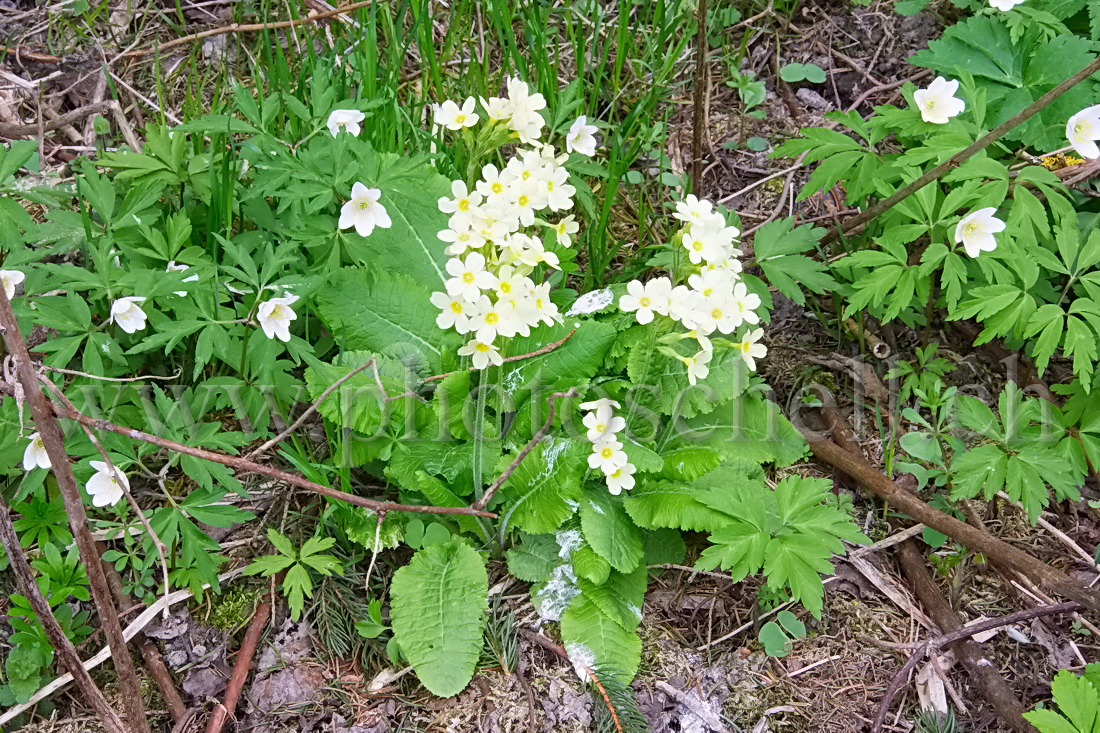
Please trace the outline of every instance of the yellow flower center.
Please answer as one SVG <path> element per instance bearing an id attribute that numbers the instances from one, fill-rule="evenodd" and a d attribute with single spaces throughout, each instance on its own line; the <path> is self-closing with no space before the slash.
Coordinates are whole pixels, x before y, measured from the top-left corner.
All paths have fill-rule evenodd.
<path id="1" fill-rule="evenodd" d="M 469 210 L 470 204 L 469 199 L 463 199 L 458 202 L 457 206 L 458 210 L 465 212 Z"/>
<path id="2" fill-rule="evenodd" d="M 601 434 L 605 433 L 607 429 L 606 424 L 598 423 L 595 427 L 596 431 Z"/>
<path id="3" fill-rule="evenodd" d="M 604 447 L 600 452 L 600 456 L 604 459 L 610 459 L 615 451 L 610 447 Z"/>
<path id="4" fill-rule="evenodd" d="M 484 353 L 489 352 L 491 348 L 489 345 L 479 343 L 475 345 L 475 350 L 479 352 Z"/>
<path id="5" fill-rule="evenodd" d="M 451 311 L 456 314 L 463 314 L 463 306 L 461 302 L 457 301 L 452 301 L 450 305 Z"/>
<path id="6" fill-rule="evenodd" d="M 1076 139 L 1079 140 L 1083 139 L 1092 132 L 1092 125 L 1090 121 L 1086 120 L 1081 120 L 1076 123 L 1074 127 L 1074 131 Z"/>
<path id="7" fill-rule="evenodd" d="M 963 226 L 963 234 L 967 235 L 971 235 L 980 229 L 978 222 L 969 222 Z"/>
<path id="8" fill-rule="evenodd" d="M 370 208 L 373 202 L 368 199 L 363 199 L 358 202 L 358 210 L 364 211 Z"/>
<path id="9" fill-rule="evenodd" d="M 704 243 L 699 240 L 695 240 L 692 244 L 692 249 L 697 252 L 701 252 L 704 247 Z"/>
<path id="10" fill-rule="evenodd" d="M 462 281 L 467 284 L 472 284 L 475 280 L 475 274 L 471 272 L 465 272 L 462 276 Z"/>
<path id="11" fill-rule="evenodd" d="M 494 312 L 490 312 L 486 314 L 484 319 L 486 323 L 490 325 L 494 325 L 498 322 L 499 318 L 498 314 Z"/>
<path id="12" fill-rule="evenodd" d="M 495 194 L 501 194 L 504 189 L 503 185 L 499 182 L 494 182 L 491 186 L 491 191 Z"/>
<path id="13" fill-rule="evenodd" d="M 455 116 L 454 120 L 456 124 L 462 124 L 467 120 L 467 116 L 463 114 L 460 114 Z"/>
<path id="14" fill-rule="evenodd" d="M 520 195 L 517 200 L 517 204 L 522 207 L 528 207 L 530 200 L 527 195 Z"/>
<path id="15" fill-rule="evenodd" d="M 652 302 L 650 298 L 646 297 L 639 298 L 639 303 L 640 307 L 645 308 L 649 308 Z"/>
<path id="16" fill-rule="evenodd" d="M 509 293 L 512 291 L 512 287 L 510 283 L 506 281 L 500 282 L 499 288 L 502 293 Z"/>
<path id="17" fill-rule="evenodd" d="M 925 102 L 925 107 L 930 110 L 935 108 L 936 104 L 935 99 L 928 98 Z"/>
<path id="18" fill-rule="evenodd" d="M 747 340 L 746 340 L 735 345 L 738 348 L 744 353 L 748 352 L 751 346 L 751 342 Z"/>
<path id="19" fill-rule="evenodd" d="M 282 319 L 284 315 L 283 307 L 280 305 L 276 305 L 270 312 L 269 318 L 275 320 Z"/>
<path id="20" fill-rule="evenodd" d="M 530 177 L 531 173 L 531 172 L 526 170 L 522 172 L 520 176 L 521 180 L 526 181 Z"/>
<path id="21" fill-rule="evenodd" d="M 721 308 L 716 308 L 711 311 L 711 318 L 715 320 L 720 320 L 723 316 L 723 312 Z"/>
<path id="22" fill-rule="evenodd" d="M 548 191 L 553 191 L 554 189 L 554 184 L 552 181 L 548 181 L 547 180 L 546 185 Z"/>

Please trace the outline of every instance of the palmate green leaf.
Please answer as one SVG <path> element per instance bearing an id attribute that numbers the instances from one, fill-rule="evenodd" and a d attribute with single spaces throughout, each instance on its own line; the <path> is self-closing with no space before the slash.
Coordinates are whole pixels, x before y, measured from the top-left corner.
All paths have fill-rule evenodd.
<path id="1" fill-rule="evenodd" d="M 564 437 L 540 442 L 519 465 L 500 489 L 501 506 L 498 511 L 504 522 L 534 534 L 553 532 L 573 514 L 581 495 L 581 478 L 587 468 L 586 457 L 589 451 L 579 442 Z"/>
<path id="2" fill-rule="evenodd" d="M 767 548 L 763 569 L 768 578 L 768 586 L 789 588 L 793 600 L 799 600 L 816 618 L 820 618 L 823 605 L 823 584 L 820 574 L 831 574 L 834 568 L 827 558 L 829 553 L 822 554 L 820 542 L 815 538 L 804 535 L 794 534 L 774 538 Z"/>
<path id="3" fill-rule="evenodd" d="M 1041 733 L 1090 733 L 1096 729 L 1100 712 L 1100 692 L 1089 678 L 1096 665 L 1088 665 L 1084 676 L 1080 677 L 1068 670 L 1060 670 L 1051 683 L 1051 689 L 1055 702 L 1065 717 L 1051 710 L 1035 710 L 1024 714 L 1024 718 L 1037 727 Z"/>
<path id="4" fill-rule="evenodd" d="M 836 284 L 824 265 L 802 254 L 813 249 L 824 230 L 808 225 L 794 226 L 794 218 L 790 217 L 767 224 L 757 231 L 752 242 L 757 262 L 761 267 L 767 280 L 782 293 L 800 305 L 806 304 L 803 289 L 819 294 L 834 289 Z"/>
<path id="5" fill-rule="evenodd" d="M 608 561 L 611 566 L 620 572 L 629 573 L 637 568 L 643 557 L 642 537 L 639 530 L 623 507 L 623 498 L 611 496 L 605 486 L 596 487 L 586 486 L 580 500 L 579 511 L 583 536 L 590 547 L 599 555 Z"/>
<path id="6" fill-rule="evenodd" d="M 369 270 L 358 268 L 344 268 L 328 275 L 325 286 L 319 290 L 315 298 L 317 313 L 332 333 L 340 349 L 348 351 L 365 351 L 400 359 L 423 376 L 443 371 L 443 352 L 450 349 L 458 337 L 445 332 L 434 323 L 438 312 L 430 303 L 431 290 L 407 276 L 382 270 Z"/>
<path id="7" fill-rule="evenodd" d="M 391 612 L 394 637 L 424 686 L 436 696 L 449 697 L 462 691 L 472 678 L 481 650 L 488 589 L 488 580 L 483 559 L 477 552 L 456 537 L 447 542 L 418 550 L 408 565 L 397 570 L 391 584 Z"/>
<path id="8" fill-rule="evenodd" d="M 649 529 L 671 528 L 694 531 L 713 531 L 727 524 L 731 517 L 702 503 L 693 491 L 691 485 L 680 482 L 639 480 L 635 488 L 624 499 L 624 508 L 638 526 Z"/>
<path id="9" fill-rule="evenodd" d="M 594 659 L 595 664 L 613 669 L 622 675 L 625 680 L 631 680 L 637 672 L 641 654 L 641 642 L 633 628 L 628 629 L 603 611 L 599 605 L 581 594 L 574 598 L 561 618 L 561 634 L 567 651 L 574 660 Z"/>

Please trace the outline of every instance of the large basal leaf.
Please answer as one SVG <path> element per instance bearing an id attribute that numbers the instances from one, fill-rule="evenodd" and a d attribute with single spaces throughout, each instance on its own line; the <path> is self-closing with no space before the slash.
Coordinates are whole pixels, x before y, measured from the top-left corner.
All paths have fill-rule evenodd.
<path id="1" fill-rule="evenodd" d="M 577 584 L 585 598 L 596 604 L 604 614 L 615 620 L 626 629 L 634 629 L 640 622 L 642 615 L 642 605 L 647 582 L 647 572 L 644 566 L 640 565 L 632 572 L 626 574 L 612 570 L 603 583 L 597 584 L 583 577 L 578 577 Z"/>
<path id="2" fill-rule="evenodd" d="M 644 555 L 640 531 L 625 511 L 621 498 L 611 496 L 603 485 L 597 488 L 585 487 L 579 508 L 582 532 L 589 546 L 599 555 L 607 560 L 613 568 L 624 573 L 634 572 Z"/>
<path id="3" fill-rule="evenodd" d="M 715 449 L 726 458 L 749 463 L 774 463 L 778 466 L 787 466 L 797 461 L 805 454 L 807 446 L 801 434 L 782 414 L 773 402 L 754 396 L 745 396 L 708 414 L 687 420 L 685 427 L 677 431 L 677 439 L 669 448 L 700 446 Z"/>
<path id="4" fill-rule="evenodd" d="M 431 291 L 410 277 L 379 270 L 371 271 L 359 268 L 345 268 L 331 274 L 326 285 L 319 290 L 315 300 L 317 312 L 342 350 L 370 351 L 402 360 L 422 375 L 442 372 L 443 352 L 447 350 L 448 334 L 435 325 L 437 311 L 429 302 Z"/>
<path id="5" fill-rule="evenodd" d="M 378 373 L 377 381 L 373 369 L 368 367 L 344 382 L 319 405 L 318 410 L 324 417 L 343 427 L 349 427 L 366 435 L 375 435 L 380 428 L 385 429 L 391 422 L 404 425 L 405 400 L 385 401 L 388 396 L 402 394 L 415 378 L 402 363 L 369 352 L 351 351 L 341 353 L 330 363 L 317 362 L 306 370 L 305 377 L 312 398 L 316 399 L 326 390 L 349 373 L 374 358 Z M 380 382 L 385 394 L 379 388 Z"/>
<path id="6" fill-rule="evenodd" d="M 488 582 L 484 562 L 477 552 L 454 537 L 446 543 L 418 550 L 408 565 L 396 571 L 391 586 L 391 611 L 393 631 L 401 650 L 426 688 L 438 697 L 450 697 L 462 691 L 472 678 L 482 646 L 484 619 L 487 603 Z"/>
<path id="7" fill-rule="evenodd" d="M 563 640 L 572 660 L 591 668 L 595 665 L 612 668 L 629 681 L 637 672 L 641 654 L 641 642 L 633 628 L 628 629 L 606 613 L 592 600 L 582 594 L 575 597 L 561 619 L 561 632 Z"/>
<path id="8" fill-rule="evenodd" d="M 445 253 L 446 244 L 438 239 L 437 232 L 448 227 L 448 215 L 438 210 L 438 198 L 450 195 L 451 182 L 441 175 L 425 160 L 406 158 L 389 154 L 376 153 L 372 156 L 361 156 L 365 164 L 357 173 L 357 179 L 371 188 L 378 188 L 383 192 L 379 202 L 384 205 L 392 223 L 389 229 L 376 229 L 365 239 L 352 232 L 348 234 L 348 253 L 368 266 L 403 274 L 432 289 L 439 290 L 447 277 L 444 265 L 449 258 Z"/>
<path id="9" fill-rule="evenodd" d="M 534 534 L 553 532 L 574 513 L 580 494 L 580 481 L 586 466 L 583 458 L 587 453 L 581 443 L 565 438 L 541 441 L 525 458 L 502 486 L 499 494 L 503 499 L 503 504 L 499 510 L 500 516 L 508 523 Z"/>
<path id="10" fill-rule="evenodd" d="M 614 327 L 606 323 L 591 321 L 578 321 L 566 317 L 565 323 L 533 329 L 529 337 L 519 337 L 512 339 L 507 348 L 507 357 L 533 353 L 568 336 L 572 330 L 576 332 L 560 346 L 546 353 L 524 359 L 506 363 L 500 370 L 502 387 L 518 404 L 533 386 L 550 384 L 560 379 L 585 379 L 594 375 L 599 367 L 616 334 Z"/>

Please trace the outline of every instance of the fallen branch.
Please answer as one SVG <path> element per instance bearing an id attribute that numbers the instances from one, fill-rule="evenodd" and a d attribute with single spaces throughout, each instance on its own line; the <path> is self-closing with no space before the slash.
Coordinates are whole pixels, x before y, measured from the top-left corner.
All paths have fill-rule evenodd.
<path id="1" fill-rule="evenodd" d="M 16 60 L 21 62 L 25 60 L 40 63 L 60 63 L 65 60 L 61 57 L 32 51 L 19 47 L 0 45 L 0 54 L 11 54 Z"/>
<path id="2" fill-rule="evenodd" d="M 6 349 L 12 360 L 24 397 L 29 404 L 34 422 L 50 460 L 81 561 L 86 571 L 91 591 L 104 633 L 112 652 L 122 694 L 122 701 L 129 729 L 138 733 L 149 733 L 149 726 L 138 681 L 97 547 L 88 525 L 88 520 L 68 455 L 65 450 L 63 433 L 51 408 L 52 404 L 40 387 L 27 347 L 19 328 L 6 293 L 0 287 L 0 329 Z"/>
<path id="3" fill-rule="evenodd" d="M 206 733 L 221 733 L 224 725 L 235 709 L 250 669 L 260 637 L 265 628 L 270 615 L 271 601 L 265 600 L 257 607 L 237 655 L 225 695 L 224 702 L 215 707 L 206 729 Z"/>
<path id="4" fill-rule="evenodd" d="M 237 23 L 196 33 L 148 48 L 131 51 L 120 54 L 119 58 L 139 58 L 162 52 L 175 47 L 211 37 L 235 33 L 252 32 L 290 28 L 320 21 L 332 17 L 348 13 L 374 4 L 374 0 L 365 0 L 327 11 L 311 14 L 304 18 L 285 21 L 245 24 Z"/>
<path id="5" fill-rule="evenodd" d="M 496 514 L 467 507 L 441 507 L 404 504 L 374 500 L 348 493 L 308 480 L 301 476 L 260 464 L 239 456 L 233 456 L 190 446 L 92 417 L 55 403 L 47 403 L 55 415 L 98 430 L 112 432 L 168 450 L 221 464 L 242 472 L 259 474 L 297 487 L 318 494 L 343 501 L 375 511 L 398 511 L 437 514 L 463 514 L 495 518 Z M 14 388 L 7 382 L 0 382 L 0 393 L 14 395 Z"/>
<path id="6" fill-rule="evenodd" d="M 889 708 L 911 672 L 927 655 L 939 649 L 982 632 L 1036 618 L 1072 612 L 1082 609 L 1082 605 L 1075 602 L 1066 602 L 1057 604 L 1026 609 L 997 618 L 971 624 L 931 640 L 913 645 L 898 645 L 902 646 L 915 646 L 916 649 L 892 680 L 885 693 L 873 723 L 872 733 L 879 733 L 882 729 Z"/>
<path id="7" fill-rule="evenodd" d="M 0 137 L 12 139 L 30 136 L 37 136 L 69 125 L 93 115 L 110 113 L 115 120 L 131 148 L 136 151 L 141 151 L 141 146 L 123 113 L 120 104 L 115 100 L 107 100 L 102 102 L 86 105 L 70 111 L 51 120 L 44 122 L 41 127 L 37 124 L 16 125 L 4 123 L 0 123 Z"/>
<path id="8" fill-rule="evenodd" d="M 470 508 L 484 509 L 500 487 L 506 481 L 535 446 L 548 432 L 552 426 L 556 412 L 555 398 L 573 398 L 578 396 L 577 388 L 573 388 L 566 392 L 559 392 L 553 393 L 546 398 L 549 405 L 549 413 L 545 422 L 497 479 L 488 487 L 482 497 L 472 504 Z"/>
<path id="9" fill-rule="evenodd" d="M 968 146 L 886 198 L 879 201 L 824 235 L 820 241 L 822 245 L 831 243 L 871 221 L 925 186 L 937 180 L 977 153 L 983 150 L 1007 133 L 1032 117 L 1067 91 L 1085 80 L 1100 70 L 1100 56 L 1097 56 L 1090 64 L 1069 78 Z"/>
<path id="10" fill-rule="evenodd" d="M 168 597 L 160 598 L 146 609 L 132 622 L 127 626 L 123 633 L 124 638 L 129 640 L 145 629 L 163 609 L 191 598 L 193 594 L 189 588 L 172 592 Z M 33 694 L 27 702 L 11 707 L 0 716 L 0 726 L 5 725 L 19 715 L 34 707 L 41 701 L 74 681 L 73 673 L 69 672 L 52 681 Z M 86 672 L 98 666 L 111 657 L 110 647 L 104 647 L 93 657 L 82 663 L 81 668 Z M 218 576 L 219 583 L 224 583 L 241 575 L 244 567 L 225 572 Z M 204 584 L 203 589 L 209 588 L 210 584 Z"/>
<path id="11" fill-rule="evenodd" d="M 975 687 L 986 701 L 994 714 L 1010 728 L 1021 733 L 1034 733 L 1035 729 L 1022 717 L 1025 707 L 986 655 L 983 646 L 970 637 L 954 643 L 952 648 L 967 671 Z M 966 627 L 934 583 L 925 566 L 925 562 L 913 539 L 898 544 L 897 555 L 901 566 L 922 605 L 943 632 L 954 632 Z"/>
<path id="12" fill-rule="evenodd" d="M 10 565 L 23 593 L 45 631 L 46 636 L 62 664 L 68 671 L 71 680 L 75 680 L 89 706 L 98 713 L 104 726 L 109 733 L 129 733 L 123 723 L 83 666 L 72 643 L 61 628 L 37 584 L 35 576 L 21 547 L 11 519 L 10 509 L 5 503 L 0 509 L 0 539 L 10 560 Z"/>
<path id="13" fill-rule="evenodd" d="M 895 509 L 967 546 L 1020 573 L 1047 590 L 1075 601 L 1100 616 L 1100 592 L 1085 587 L 1065 574 L 1004 541 L 933 508 L 915 495 L 906 491 L 863 459 L 839 447 L 815 433 L 804 429 L 804 434 L 816 458 L 854 478 L 860 484 L 884 500 Z"/>

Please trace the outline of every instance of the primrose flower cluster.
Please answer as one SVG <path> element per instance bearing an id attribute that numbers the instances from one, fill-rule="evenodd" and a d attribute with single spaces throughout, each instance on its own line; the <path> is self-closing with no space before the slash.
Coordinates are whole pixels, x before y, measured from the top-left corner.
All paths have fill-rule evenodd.
<path id="1" fill-rule="evenodd" d="M 739 351 L 749 369 L 755 371 L 757 359 L 766 355 L 767 349 L 760 341 L 764 331 L 753 327 L 761 321 L 756 309 L 761 305 L 760 296 L 750 292 L 740 278 L 742 264 L 737 258 L 743 252 L 734 245 L 740 233 L 736 227 L 728 226 L 723 215 L 715 210 L 711 202 L 691 195 L 677 205 L 674 217 L 684 223 L 678 235 L 694 271 L 687 279 L 687 285 L 674 285 L 670 277 L 660 277 L 645 283 L 635 280 L 627 284 L 627 293 L 619 299 L 620 310 L 634 313 L 639 324 L 649 324 L 657 316 L 667 317 L 680 324 L 687 332 L 664 338 L 667 342 L 694 338 L 699 347 L 693 356 L 685 356 L 663 346 L 662 353 L 683 362 L 691 385 L 708 376 L 710 362 L 713 356 L 712 334 L 731 335 L 745 327 L 739 341 L 727 343 Z"/>
<path id="2" fill-rule="evenodd" d="M 508 82 L 509 97 L 480 100 L 490 128 L 488 133 L 504 132 L 500 139 L 517 139 L 529 148 L 519 148 L 501 167 L 485 163 L 472 187 L 460 179 L 452 183 L 451 196 L 438 199 L 439 210 L 450 215 L 447 228 L 437 234 L 450 258 L 444 266 L 448 275 L 443 291 L 433 293 L 430 302 L 440 310 L 436 324 L 470 338 L 457 353 L 470 357 L 476 370 L 503 363 L 500 339 L 529 335 L 532 328 L 542 324 L 550 325 L 561 320 L 557 307 L 550 301 L 550 283 L 539 283 L 533 277 L 540 266 L 560 270 L 560 259 L 542 240 L 551 230 L 558 245 L 568 248 L 579 227 L 570 211 L 576 189 L 568 183 L 569 174 L 563 166 L 569 155 L 556 155 L 553 146 L 539 142 L 544 122 L 539 111 L 547 105 L 541 94 L 531 93 L 525 83 L 514 79 Z M 469 98 L 461 105 L 446 101 L 435 109 L 435 123 L 453 132 L 475 125 L 482 118 L 475 110 L 475 99 Z M 590 154 L 595 151 L 594 128 L 582 117 L 575 122 L 566 139 L 566 151 Z"/>
<path id="3" fill-rule="evenodd" d="M 605 398 L 587 402 L 581 404 L 581 409 L 588 411 L 583 420 L 583 424 L 587 429 L 586 436 L 592 445 L 592 450 L 587 463 L 592 470 L 598 469 L 602 471 L 607 486 L 611 494 L 618 495 L 624 490 L 631 490 L 635 484 L 635 466 L 630 464 L 622 442 L 616 437 L 626 426 L 625 419 L 614 414 L 614 410 L 621 406 L 618 402 Z"/>

